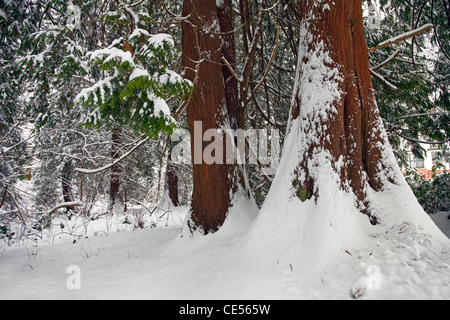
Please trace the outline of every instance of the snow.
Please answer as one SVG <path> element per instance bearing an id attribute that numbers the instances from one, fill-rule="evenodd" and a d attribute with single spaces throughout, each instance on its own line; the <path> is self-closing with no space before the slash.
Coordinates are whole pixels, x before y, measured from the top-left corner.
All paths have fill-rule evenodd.
<path id="1" fill-rule="evenodd" d="M 106 63 L 115 59 L 120 59 L 120 63 L 123 64 L 124 62 L 128 62 L 130 66 L 135 66 L 132 56 L 132 55 L 129 51 L 125 51 L 115 47 L 111 46 L 109 47 L 104 49 L 100 49 L 93 52 L 90 56 L 90 60 L 93 61 L 98 58 L 101 57 L 105 56 L 106 58 L 103 63 Z"/>
<path id="2" fill-rule="evenodd" d="M 150 34 L 145 30 L 140 28 L 136 28 L 133 32 L 129 37 L 130 40 L 134 38 L 139 38 L 143 36 L 148 37 L 150 37 Z"/>
<path id="3" fill-rule="evenodd" d="M 112 90 L 112 83 L 114 80 L 119 75 L 118 70 L 115 70 L 115 72 L 113 76 L 109 76 L 104 79 L 99 81 L 92 86 L 88 88 L 84 89 L 75 97 L 74 102 L 77 103 L 83 100 L 87 101 L 90 95 L 93 94 L 94 96 L 94 102 L 97 102 L 98 99 L 95 93 L 99 89 L 102 101 L 106 100 L 105 99 L 105 88 Z"/>
<path id="4" fill-rule="evenodd" d="M 0 17 L 4 19 L 7 19 L 7 14 L 6 16 L 5 10 L 4 12 L 1 8 L 0 11 Z"/>
<path id="5" fill-rule="evenodd" d="M 150 98 L 153 100 L 154 106 L 154 112 L 153 116 L 156 117 L 160 117 L 161 113 L 164 116 L 170 116 L 170 109 L 165 100 L 160 98 L 155 98 L 157 97 L 153 98 Z"/>
<path id="6" fill-rule="evenodd" d="M 0 299 L 277 299 L 437 299 L 450 299 L 449 242 L 444 240 L 428 219 L 424 218 L 426 228 L 433 229 L 433 233 L 426 232 L 425 228 L 404 222 L 391 228 L 383 225 L 374 227 L 367 223 L 367 218 L 354 210 L 349 197 L 334 191 L 331 186 L 327 191 L 334 201 L 310 202 L 302 203 L 295 197 L 283 204 L 289 194 L 286 187 L 270 193 L 271 199 L 253 222 L 247 213 L 253 209 L 250 203 L 235 203 L 235 212 L 218 233 L 206 235 L 183 236 L 182 225 L 189 207 L 160 210 L 151 217 L 145 209 L 135 209 L 126 216 L 104 217 L 94 221 L 78 218 L 74 222 L 61 218 L 50 236 L 39 241 L 0 247 Z M 146 229 L 135 229 L 134 223 L 140 212 L 145 221 Z M 60 224 L 66 225 L 64 229 L 56 230 Z M 73 281 L 78 273 L 80 282 Z"/>
<path id="7" fill-rule="evenodd" d="M 149 40 L 149 44 L 155 48 L 163 48 L 164 44 L 165 43 L 169 44 L 172 48 L 174 45 L 174 41 L 171 35 L 162 33 L 157 34 L 153 35 L 152 35 Z"/>
<path id="8" fill-rule="evenodd" d="M 149 77 L 149 74 L 147 70 L 136 67 L 133 71 L 131 75 L 130 76 L 129 80 L 131 81 L 136 78 L 141 77 Z"/>

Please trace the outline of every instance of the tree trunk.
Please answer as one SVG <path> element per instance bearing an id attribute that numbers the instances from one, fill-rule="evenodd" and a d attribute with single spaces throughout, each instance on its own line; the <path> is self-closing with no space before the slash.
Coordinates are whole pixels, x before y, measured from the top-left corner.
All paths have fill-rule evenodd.
<path id="1" fill-rule="evenodd" d="M 194 161 L 193 170 L 193 194 L 190 217 L 187 224 L 191 232 L 198 230 L 205 234 L 217 231 L 225 221 L 233 198 L 236 192 L 240 191 L 242 171 L 236 164 L 226 164 L 226 152 L 221 156 L 218 149 L 213 153 L 217 160 L 209 164 L 195 156 L 202 153 L 208 145 L 203 139 L 205 132 L 210 129 L 217 130 L 232 129 L 230 122 L 237 123 L 235 115 L 231 114 L 231 122 L 228 109 L 222 64 L 222 40 L 218 20 L 218 11 L 215 0 L 183 0 L 183 16 L 189 17 L 183 21 L 183 62 L 186 72 L 185 77 L 194 83 L 194 92 L 189 102 L 187 109 L 189 129 L 191 136 L 191 147 Z M 221 150 L 225 150 L 225 136 L 222 135 L 224 141 L 215 141 Z M 196 121 L 201 121 L 201 126 L 195 126 Z"/>
<path id="2" fill-rule="evenodd" d="M 74 169 L 74 165 L 73 167 L 71 160 L 65 162 L 64 166 L 62 170 L 62 185 L 63 199 L 65 203 L 70 203 L 75 201 L 75 198 L 73 194 L 72 182 L 71 182 Z M 73 211 L 78 212 L 78 209 L 75 207 L 66 207 L 68 212 L 70 208 Z"/>
<path id="3" fill-rule="evenodd" d="M 124 203 L 123 194 L 121 186 L 122 182 L 123 168 L 121 163 L 120 163 L 111 167 L 110 188 L 110 199 L 109 210 L 114 212 L 121 213 L 124 207 Z M 111 158 L 113 162 L 120 158 L 120 154 L 119 149 L 122 142 L 122 134 L 120 129 L 116 128 L 112 131 L 111 142 Z"/>
<path id="4" fill-rule="evenodd" d="M 175 167 L 172 161 L 172 154 L 170 151 L 168 156 L 167 171 L 167 187 L 169 195 L 170 200 L 174 206 L 179 206 L 180 204 L 179 200 L 178 183 L 178 175 L 175 169 Z"/>
<path id="5" fill-rule="evenodd" d="M 368 50 L 364 33 L 361 0 L 342 0 L 317 2 L 312 0 L 303 0 L 300 5 L 302 30 L 302 42 L 290 122 L 299 121 L 305 141 L 303 149 L 304 154 L 296 171 L 298 177 L 294 182 L 297 194 L 302 201 L 318 195 L 320 191 L 315 185 L 317 177 L 312 171 L 315 166 L 312 162 L 319 152 L 324 151 L 331 157 L 344 189 L 351 189 L 357 197 L 360 210 L 370 216 L 372 224 L 377 220 L 372 216 L 365 200 L 368 186 L 378 192 L 383 186 L 383 179 L 388 177 L 380 173 L 385 169 L 382 159 L 382 147 L 385 141 L 383 127 L 374 96 L 369 67 Z"/>

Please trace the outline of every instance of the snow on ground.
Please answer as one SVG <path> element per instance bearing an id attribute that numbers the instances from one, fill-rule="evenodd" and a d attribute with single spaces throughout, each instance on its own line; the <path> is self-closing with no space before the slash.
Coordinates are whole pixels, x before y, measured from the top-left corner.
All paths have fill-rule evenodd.
<path id="1" fill-rule="evenodd" d="M 123 223 L 125 217 L 105 218 L 94 221 L 86 230 L 87 235 L 74 241 L 71 237 L 54 234 L 53 239 L 9 247 L 2 245 L 0 252 L 0 299 L 315 299 L 351 299 L 357 297 L 364 299 L 429 299 L 450 299 L 450 261 L 446 261 L 433 251 L 425 252 L 421 247 L 427 237 L 413 226 L 403 225 L 390 233 L 370 235 L 378 240 L 379 247 L 366 248 L 367 243 L 341 249 L 336 256 L 332 246 L 322 242 L 315 248 L 309 248 L 312 253 L 322 247 L 315 260 L 305 261 L 291 250 L 300 248 L 294 243 L 280 243 L 279 252 L 272 252 L 272 248 L 262 248 L 253 242 L 258 224 L 243 234 L 236 234 L 228 224 L 228 231 L 202 237 L 180 237 L 180 231 L 187 208 L 173 209 L 167 219 L 159 219 L 155 225 L 150 219 L 146 221 L 147 229 L 134 229 L 133 225 Z M 276 233 L 276 229 L 267 229 L 268 240 Z M 411 233 L 416 234 L 416 238 L 409 237 Z M 403 263 L 406 257 L 409 264 Z"/>

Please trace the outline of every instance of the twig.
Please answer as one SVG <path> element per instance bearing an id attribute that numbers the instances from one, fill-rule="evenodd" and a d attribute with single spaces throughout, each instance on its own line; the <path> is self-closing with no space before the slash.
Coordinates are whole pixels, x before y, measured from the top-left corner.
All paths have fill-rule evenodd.
<path id="1" fill-rule="evenodd" d="M 384 77 L 376 72 L 372 69 L 370 69 L 371 74 L 381 81 L 385 83 L 389 88 L 395 91 L 399 90 L 398 89 L 398 87 L 397 87 L 384 78 Z"/>
<path id="2" fill-rule="evenodd" d="M 277 26 L 276 29 L 276 42 L 275 47 L 273 51 L 272 55 L 267 68 L 261 80 L 255 88 L 254 91 L 256 92 L 263 83 L 267 77 L 270 70 L 275 57 L 278 49 L 279 43 L 279 26 Z"/>
<path id="3" fill-rule="evenodd" d="M 228 61 L 225 57 L 222 57 L 222 61 L 227 67 L 232 74 L 232 75 L 240 84 L 243 80 L 242 79 L 238 77 L 235 71 Z"/>
<path id="4" fill-rule="evenodd" d="M 9 191 L 5 190 L 10 196 L 14 203 L 17 208 L 17 215 L 24 225 L 26 225 L 26 223 L 23 215 L 21 211 L 17 202 L 14 197 Z"/>
<path id="5" fill-rule="evenodd" d="M 382 68 L 387 65 L 392 61 L 399 55 L 400 51 L 401 50 L 397 50 L 394 54 L 389 57 L 378 65 L 372 68 L 373 71 L 377 71 L 377 70 Z"/>

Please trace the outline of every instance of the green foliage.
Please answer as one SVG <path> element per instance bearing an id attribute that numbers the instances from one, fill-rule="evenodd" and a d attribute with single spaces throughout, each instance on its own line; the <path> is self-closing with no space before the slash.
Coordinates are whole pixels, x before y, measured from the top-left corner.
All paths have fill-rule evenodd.
<path id="1" fill-rule="evenodd" d="M 406 150 L 411 148 L 416 155 L 424 151 L 420 146 L 419 141 L 443 142 L 450 138 L 450 105 L 448 101 L 450 80 L 447 75 L 450 68 L 449 49 L 450 21 L 446 16 L 446 10 L 442 6 L 445 2 L 407 2 L 399 0 L 388 1 L 384 0 L 369 0 L 365 3 L 370 6 L 373 15 L 368 17 L 366 21 L 367 37 L 369 47 L 373 47 L 386 40 L 430 23 L 434 24 L 434 28 L 426 33 L 371 53 L 370 58 L 371 67 L 375 68 L 389 58 L 395 56 L 389 63 L 376 70 L 386 81 L 373 76 L 373 81 L 378 105 L 392 144 L 399 160 L 402 164 L 406 164 Z M 396 86 L 397 90 L 392 89 L 387 82 Z"/>
<path id="2" fill-rule="evenodd" d="M 146 28 L 146 22 L 150 19 L 147 13 L 135 7 L 131 7 L 124 2 L 119 1 L 114 10 L 106 11 L 100 15 L 108 23 L 115 22 L 103 37 L 102 43 L 106 43 L 105 38 L 110 39 L 108 46 L 87 52 L 85 62 L 89 69 L 89 73 L 99 75 L 88 88 L 83 89 L 74 100 L 75 104 L 83 106 L 86 110 L 85 123 L 89 126 L 100 127 L 105 126 L 111 129 L 125 126 L 133 128 L 136 134 L 145 133 L 148 137 L 156 138 L 160 132 L 171 134 L 176 126 L 175 120 L 170 116 L 171 111 L 166 101 L 179 98 L 183 99 L 192 92 L 192 84 L 170 69 L 175 57 L 175 48 L 172 36 L 165 34 L 150 35 Z"/>
<path id="3" fill-rule="evenodd" d="M 191 83 L 169 69 L 170 58 L 173 54 L 174 45 L 171 36 L 158 34 L 151 36 L 143 30 L 136 29 L 132 36 L 126 41 L 121 38 L 115 41 L 107 48 L 94 51 L 89 54 L 89 63 L 92 68 L 104 71 L 108 76 L 99 81 L 91 87 L 83 90 L 75 99 L 75 103 L 85 106 L 89 112 L 85 123 L 96 126 L 105 125 L 111 127 L 128 125 L 135 129 L 136 133 L 145 133 L 149 136 L 155 138 L 160 131 L 170 135 L 175 127 L 175 121 L 170 115 L 170 109 L 166 102 L 167 99 L 182 98 L 190 94 L 192 87 Z"/>
<path id="4" fill-rule="evenodd" d="M 303 202 L 307 202 L 306 201 L 311 199 L 312 198 L 312 194 L 307 190 L 301 187 L 300 187 L 297 194 L 298 198 Z"/>
<path id="5" fill-rule="evenodd" d="M 439 174 L 435 173 L 437 168 L 435 166 L 433 178 L 429 180 L 425 180 L 423 176 L 422 176 L 412 169 L 408 170 L 407 179 L 411 187 L 419 202 L 427 213 L 435 213 L 441 211 L 450 211 L 450 200 L 449 196 L 450 192 L 450 172 Z"/>

